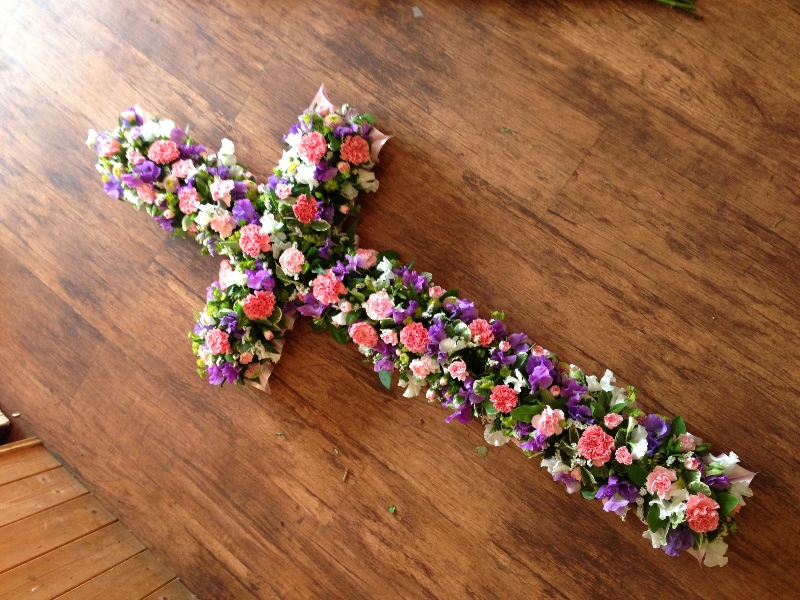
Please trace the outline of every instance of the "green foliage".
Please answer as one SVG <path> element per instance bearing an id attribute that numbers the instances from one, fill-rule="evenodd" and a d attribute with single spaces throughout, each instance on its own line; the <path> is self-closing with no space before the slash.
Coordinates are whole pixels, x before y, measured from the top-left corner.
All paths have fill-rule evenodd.
<path id="1" fill-rule="evenodd" d="M 392 373 L 386 370 L 380 370 L 378 373 L 381 382 L 387 390 L 391 389 Z"/>
<path id="2" fill-rule="evenodd" d="M 642 467 L 634 463 L 626 467 L 626 471 L 628 478 L 638 486 L 642 487 L 646 484 L 646 480 L 648 475 L 648 471 Z"/>

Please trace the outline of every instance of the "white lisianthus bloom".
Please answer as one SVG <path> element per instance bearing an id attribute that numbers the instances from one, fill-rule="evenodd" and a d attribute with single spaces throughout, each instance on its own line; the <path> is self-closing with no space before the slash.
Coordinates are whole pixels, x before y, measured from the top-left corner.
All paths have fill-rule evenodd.
<path id="1" fill-rule="evenodd" d="M 648 529 L 643 532 L 642 537 L 650 540 L 654 549 L 658 549 L 667 544 L 666 539 L 667 531 L 664 529 L 660 529 L 655 532 L 652 532 Z"/>
<path id="2" fill-rule="evenodd" d="M 233 142 L 225 137 L 221 142 L 221 147 L 217 156 L 218 163 L 229 167 L 235 167 L 237 160 L 235 154 L 235 150 Z"/>
<path id="3" fill-rule="evenodd" d="M 141 207 L 142 203 L 139 195 L 128 189 L 123 190 L 123 196 L 124 200 L 134 205 L 137 209 Z"/>
<path id="4" fill-rule="evenodd" d="M 331 322 L 336 325 L 342 326 L 346 326 L 347 316 L 347 312 L 341 312 L 331 318 Z"/>
<path id="5" fill-rule="evenodd" d="M 299 133 L 295 133 L 287 135 L 285 141 L 292 149 L 297 150 L 299 147 L 302 140 L 303 134 L 298 132 Z"/>
<path id="6" fill-rule="evenodd" d="M 484 437 L 487 443 L 493 446 L 501 446 L 509 442 L 512 438 L 507 436 L 501 431 L 497 431 L 491 432 L 492 425 L 490 424 L 485 427 Z"/>
<path id="7" fill-rule="evenodd" d="M 271 235 L 272 248 L 273 258 L 277 261 L 282 253 L 288 248 L 292 246 L 292 243 L 286 239 L 286 237 L 281 231 Z"/>
<path id="8" fill-rule="evenodd" d="M 220 283 L 225 288 L 235 285 L 237 286 L 246 287 L 247 283 L 247 277 L 246 273 L 240 272 L 235 270 L 231 270 L 223 273 Z"/>
<path id="9" fill-rule="evenodd" d="M 504 383 L 511 386 L 518 394 L 521 391 L 523 387 L 527 386 L 528 384 L 527 380 L 522 376 L 521 371 L 517 369 L 514 374 L 510 375 L 504 379 Z"/>
<path id="10" fill-rule="evenodd" d="M 616 380 L 612 371 L 607 369 L 602 379 L 598 381 L 597 376 L 591 375 L 586 377 L 587 386 L 589 392 L 594 392 L 603 391 L 612 392 L 614 388 L 613 384 Z"/>
<path id="11" fill-rule="evenodd" d="M 283 228 L 283 223 L 276 220 L 273 214 L 268 212 L 261 217 L 260 222 L 262 226 L 261 229 L 261 233 L 270 235 Z"/>
<path id="12" fill-rule="evenodd" d="M 396 276 L 393 272 L 393 267 L 391 261 L 384 256 L 381 262 L 377 265 L 376 269 L 382 273 L 376 281 L 380 283 L 381 282 L 386 282 L 388 283 L 394 280 Z"/>
<path id="13" fill-rule="evenodd" d="M 349 200 L 353 200 L 358 194 L 358 192 L 352 184 L 348 182 L 343 185 L 340 190 L 341 195 L 345 197 L 345 198 Z"/>
<path id="14" fill-rule="evenodd" d="M 540 467 L 548 469 L 547 470 L 552 476 L 560 472 L 566 472 L 568 473 L 572 471 L 571 467 L 565 463 L 561 461 L 557 454 L 555 457 L 542 459 Z"/>
<path id="15" fill-rule="evenodd" d="M 244 169 L 240 166 L 237 163 L 229 168 L 229 172 L 231 177 L 234 178 L 238 178 L 242 177 L 244 173 Z"/>
<path id="16" fill-rule="evenodd" d="M 213 316 L 204 311 L 200 316 L 199 323 L 204 326 L 212 326 L 216 324 L 216 322 Z"/>
<path id="17" fill-rule="evenodd" d="M 98 134 L 96 130 L 92 129 L 88 129 L 88 136 L 86 142 L 87 146 L 91 147 L 90 148 L 94 146 L 98 138 Z"/>
<path id="18" fill-rule="evenodd" d="M 377 191 L 379 186 L 379 182 L 371 171 L 360 169 L 358 172 L 358 182 L 360 186 L 364 191 L 369 192 L 373 192 Z"/>
<path id="19" fill-rule="evenodd" d="M 158 137 L 164 137 L 169 138 L 172 131 L 175 127 L 175 123 L 171 120 L 166 119 L 159 121 L 158 126 Z"/>
<path id="20" fill-rule="evenodd" d="M 684 489 L 674 490 L 671 497 L 662 499 L 657 497 L 651 502 L 651 506 L 658 506 L 661 519 L 669 519 L 673 525 L 677 525 L 685 520 L 685 513 L 687 506 L 687 502 L 689 495 L 688 491 Z"/>
<path id="21" fill-rule="evenodd" d="M 439 346 L 439 350 L 448 354 L 448 355 L 453 353 L 466 347 L 466 343 L 460 338 L 456 339 L 452 338 L 446 338 L 440 342 Z"/>
<path id="22" fill-rule="evenodd" d="M 141 139 L 146 142 L 151 142 L 159 135 L 160 131 L 160 124 L 151 120 L 147 120 L 140 128 Z"/>
<path id="23" fill-rule="evenodd" d="M 315 178 L 316 170 L 316 166 L 314 165 L 301 164 L 301 165 L 297 167 L 295 174 L 295 178 L 298 183 L 307 185 L 312 188 L 318 187 L 318 182 Z"/>
<path id="24" fill-rule="evenodd" d="M 749 486 L 756 473 L 747 470 L 738 465 L 739 458 L 736 453 L 732 452 L 728 454 L 722 454 L 718 456 L 709 455 L 704 458 L 707 465 L 714 465 L 723 470 L 723 474 L 728 477 L 730 483 L 730 487 L 727 491 L 732 495 L 736 497 L 741 507 L 745 505 L 744 497 L 752 497 L 753 493 Z"/>
<path id="25" fill-rule="evenodd" d="M 198 212 L 194 220 L 195 223 L 198 227 L 203 228 L 207 227 L 210 223 L 216 212 L 216 205 L 206 203 L 200 205 Z"/>
<path id="26" fill-rule="evenodd" d="M 639 460 L 644 457 L 647 451 L 647 432 L 645 428 L 637 423 L 633 417 L 629 417 L 628 431 L 630 431 L 629 441 L 632 445 L 631 454 L 634 460 Z"/>
<path id="27" fill-rule="evenodd" d="M 704 565 L 709 567 L 718 566 L 723 566 L 727 564 L 728 560 L 725 556 L 728 546 L 728 544 L 724 542 L 722 538 L 718 538 L 708 544 L 703 562 Z"/>
<path id="28" fill-rule="evenodd" d="M 297 156 L 294 151 L 288 151 L 284 150 L 281 158 L 278 163 L 278 167 L 281 171 L 285 172 L 289 171 L 289 167 Z"/>
<path id="29" fill-rule="evenodd" d="M 403 381 L 402 378 L 399 382 L 400 387 L 407 388 L 403 394 L 403 396 L 407 398 L 411 398 L 417 396 L 421 390 L 422 386 L 422 381 L 415 377 L 411 377 L 408 381 Z"/>

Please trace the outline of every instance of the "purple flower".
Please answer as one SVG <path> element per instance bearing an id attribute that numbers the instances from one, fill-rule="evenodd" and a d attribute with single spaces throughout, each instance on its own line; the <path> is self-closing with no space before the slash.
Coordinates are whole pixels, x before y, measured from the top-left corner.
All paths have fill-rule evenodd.
<path id="1" fill-rule="evenodd" d="M 136 188 L 141 181 L 140 177 L 134 173 L 124 173 L 119 177 L 124 185 L 130 188 Z"/>
<path id="2" fill-rule="evenodd" d="M 185 132 L 181 129 L 176 127 L 171 130 L 170 134 L 169 139 L 176 144 L 180 144 L 185 136 Z"/>
<path id="3" fill-rule="evenodd" d="M 504 322 L 501 320 L 497 319 L 492 322 L 491 327 L 494 334 L 495 339 L 498 339 L 507 336 L 507 329 Z"/>
<path id="4" fill-rule="evenodd" d="M 498 348 L 491 354 L 491 359 L 502 365 L 508 366 L 512 365 L 516 362 L 517 358 L 516 354 L 512 352 L 508 355 L 507 355 Z"/>
<path id="5" fill-rule="evenodd" d="M 446 352 L 440 351 L 439 346 L 440 342 L 447 338 L 444 325 L 441 318 L 436 317 L 428 331 L 430 341 L 427 346 L 427 351 L 432 355 L 436 355 L 439 361 L 443 361 L 447 359 L 448 356 Z"/>
<path id="6" fill-rule="evenodd" d="M 529 382 L 533 393 L 538 389 L 543 389 L 548 388 L 552 385 L 555 372 L 554 366 L 550 360 L 542 356 L 530 356 L 526 366 L 526 371 L 529 375 Z"/>
<path id="7" fill-rule="evenodd" d="M 447 417 L 446 417 L 445 421 L 448 423 L 455 419 L 462 424 L 468 424 L 472 417 L 472 405 L 468 403 L 463 403 L 455 408 L 455 412 Z"/>
<path id="8" fill-rule="evenodd" d="M 237 200 L 243 199 L 246 195 L 249 188 L 249 184 L 245 181 L 235 181 L 233 189 L 231 192 L 232 199 Z"/>
<path id="9" fill-rule="evenodd" d="M 404 309 L 397 308 L 393 309 L 392 313 L 392 317 L 397 324 L 402 323 L 405 319 L 413 316 L 414 312 L 419 305 L 416 301 L 410 299 L 408 308 Z"/>
<path id="10" fill-rule="evenodd" d="M 241 221 L 245 221 L 248 223 L 258 223 L 259 218 L 249 199 L 240 199 L 234 206 L 232 210 L 233 217 L 237 222 Z"/>
<path id="11" fill-rule="evenodd" d="M 476 306 L 472 302 L 465 299 L 456 299 L 449 297 L 443 301 L 443 308 L 448 311 L 453 319 L 461 319 L 465 324 L 469 324 L 473 321 L 478 318 L 478 311 Z"/>
<path id="12" fill-rule="evenodd" d="M 532 434 L 527 441 L 520 444 L 520 449 L 532 452 L 538 452 L 545 449 L 547 445 L 547 437 L 538 430 L 534 430 Z M 572 480 L 571 476 L 567 475 L 570 480 Z M 554 480 L 559 481 L 554 475 Z"/>
<path id="13" fill-rule="evenodd" d="M 240 369 L 231 363 L 225 362 L 221 368 L 223 374 L 227 382 L 232 384 L 236 383 L 239 379 L 240 375 Z"/>
<path id="14" fill-rule="evenodd" d="M 123 195 L 123 189 L 119 181 L 116 177 L 111 176 L 110 180 L 103 183 L 103 187 L 106 194 L 111 197 L 116 199 L 120 199 Z"/>
<path id="15" fill-rule="evenodd" d="M 344 257 L 347 263 L 346 265 L 340 260 L 331 268 L 332 272 L 340 276 L 340 278 L 344 277 L 347 274 L 353 272 L 357 270 L 357 259 L 354 255 L 346 254 Z"/>
<path id="16" fill-rule="evenodd" d="M 668 530 L 666 538 L 667 542 L 662 548 L 666 554 L 673 557 L 678 556 L 680 551 L 684 551 L 692 548 L 695 542 L 695 536 L 686 524 L 680 524 L 677 528 Z"/>
<path id="17" fill-rule="evenodd" d="M 134 171 L 144 183 L 153 183 L 158 180 L 161 174 L 161 168 L 153 162 L 148 160 L 147 159 L 134 167 Z"/>
<path id="18" fill-rule="evenodd" d="M 580 489 L 580 482 L 579 482 L 572 478 L 571 474 L 567 472 L 562 471 L 552 475 L 554 481 L 559 481 L 565 484 L 567 489 L 568 493 L 574 493 Z"/>
<path id="19" fill-rule="evenodd" d="M 578 396 L 574 396 L 566 402 L 566 407 L 571 418 L 586 423 L 593 423 L 592 413 L 590 407 L 581 403 L 581 398 Z"/>
<path id="20" fill-rule="evenodd" d="M 644 420 L 643 425 L 647 432 L 648 449 L 647 452 L 651 456 L 660 445 L 663 438 L 667 433 L 669 429 L 667 423 L 660 417 L 654 414 L 650 414 Z"/>
<path id="21" fill-rule="evenodd" d="M 718 491 L 726 491 L 730 484 L 728 477 L 724 475 L 713 475 L 715 476 L 710 476 L 705 479 L 705 483 L 713 490 Z"/>
<path id="22" fill-rule="evenodd" d="M 374 367 L 374 371 L 378 372 L 382 370 L 389 372 L 393 371 L 395 367 L 394 361 L 390 357 L 384 356 L 375 363 Z"/>
<path id="23" fill-rule="evenodd" d="M 215 292 L 220 290 L 220 285 L 218 281 L 214 281 L 212 284 L 207 287 L 206 296 L 207 301 L 211 301 L 215 300 Z"/>
<path id="24" fill-rule="evenodd" d="M 260 267 L 256 269 L 244 269 L 247 276 L 247 285 L 250 289 L 259 290 L 273 290 L 274 288 L 275 282 L 270 273 L 265 269 Z"/>
<path id="25" fill-rule="evenodd" d="M 613 473 L 609 478 L 607 483 L 598 489 L 595 496 L 598 499 L 608 499 L 604 504 L 604 511 L 609 512 L 613 512 L 621 517 L 625 515 L 626 508 L 630 503 L 635 503 L 639 496 L 638 488 L 633 484 L 621 480 Z"/>
<path id="26" fill-rule="evenodd" d="M 319 254 L 321 258 L 325 259 L 329 259 L 331 255 L 331 250 L 335 245 L 331 238 L 327 238 L 325 244 L 319 248 Z"/>
<path id="27" fill-rule="evenodd" d="M 335 207 L 330 203 L 324 203 L 321 210 L 320 215 L 320 219 L 329 223 L 333 222 L 335 211 Z"/>
<path id="28" fill-rule="evenodd" d="M 338 173 L 338 169 L 335 167 L 329 167 L 327 161 L 320 161 L 316 167 L 315 174 L 314 178 L 320 182 L 326 182 L 329 180 L 334 178 Z"/>
<path id="29" fill-rule="evenodd" d="M 527 335 L 523 333 L 514 333 L 508 336 L 507 340 L 513 349 L 514 353 L 518 354 L 522 352 L 527 352 L 530 350 L 530 346 L 527 341 Z"/>
<path id="30" fill-rule="evenodd" d="M 311 292 L 310 292 L 302 297 L 303 304 L 298 306 L 298 311 L 301 315 L 309 317 L 320 317 L 327 307 L 328 306 L 321 304 Z"/>
<path id="31" fill-rule="evenodd" d="M 208 380 L 210 384 L 215 385 L 221 385 L 224 380 L 224 375 L 221 368 L 216 365 L 211 364 L 208 368 Z"/>
<path id="32" fill-rule="evenodd" d="M 224 330 L 230 334 L 236 332 L 237 326 L 238 316 L 234 311 L 223 316 L 220 321 L 220 328 Z"/>
<path id="33" fill-rule="evenodd" d="M 221 179 L 229 179 L 230 173 L 229 169 L 226 165 L 222 165 L 217 167 L 209 167 L 206 171 L 213 176 L 217 176 Z"/>
<path id="34" fill-rule="evenodd" d="M 342 125 L 335 127 L 334 132 L 334 136 L 339 139 L 345 136 L 354 134 L 359 132 L 358 126 L 354 124 L 349 124 L 347 125 Z"/>
<path id="35" fill-rule="evenodd" d="M 529 423 L 525 423 L 521 421 L 517 421 L 516 426 L 515 424 L 515 429 L 518 435 L 522 437 L 529 435 L 533 433 L 534 429 L 533 425 Z"/>
<path id="36" fill-rule="evenodd" d="M 198 144 L 196 145 L 183 145 L 179 146 L 180 151 L 182 159 L 188 159 L 197 160 L 206 150 L 205 146 Z"/>
<path id="37" fill-rule="evenodd" d="M 404 267 L 402 273 L 402 280 L 407 289 L 413 289 L 419 293 L 425 288 L 427 288 L 428 282 L 427 278 L 415 271 L 409 270 Z"/>

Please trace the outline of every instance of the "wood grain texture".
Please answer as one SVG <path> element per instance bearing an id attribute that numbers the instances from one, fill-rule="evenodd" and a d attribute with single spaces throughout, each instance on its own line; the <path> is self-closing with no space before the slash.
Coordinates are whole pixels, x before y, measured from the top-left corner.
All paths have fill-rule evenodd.
<path id="1" fill-rule="evenodd" d="M 7 525 L 68 501 L 87 493 L 87 489 L 69 475 L 63 467 L 55 469 L 19 480 L 0 487 L 0 526 Z"/>
<path id="2" fill-rule="evenodd" d="M 179 580 L 175 580 L 148 596 L 143 600 L 196 600 L 196 598 Z"/>
<path id="3" fill-rule="evenodd" d="M 0 0 L 0 277 L 1 401 L 4 413 L 23 412 L 42 437 L 118 517 L 201 598 L 313 598 L 664 597 L 664 580 L 680 598 L 800 597 L 797 500 L 800 391 L 800 191 L 799 12 L 790 2 L 703 0 L 701 23 L 651 3 L 599 0 L 429 2 L 415 20 L 409 3 L 360 0 L 352 3 L 225 0 L 204 2 Z M 272 397 L 250 389 L 214 389 L 196 377 L 187 333 L 219 266 L 191 241 L 170 239 L 142 214 L 104 196 L 84 142 L 86 129 L 111 126 L 119 110 L 135 102 L 191 127 L 196 137 L 213 149 L 223 135 L 235 140 L 238 157 L 263 179 L 280 156 L 280 137 L 323 80 L 334 99 L 376 114 L 381 129 L 395 136 L 381 154 L 379 193 L 366 197 L 359 231 L 365 246 L 396 249 L 448 288 L 458 287 L 484 310 L 505 309 L 511 326 L 593 373 L 612 367 L 620 382 L 638 385 L 644 408 L 684 416 L 690 430 L 759 472 L 723 569 L 700 570 L 687 555 L 676 560 L 650 548 L 638 524 L 623 523 L 594 504 L 569 496 L 513 448 L 491 449 L 486 459 L 472 452 L 482 441 L 480 428 L 444 424 L 441 408 L 385 391 L 357 353 L 299 324 L 271 381 Z M 150 597 L 183 599 L 170 585 Z"/>
<path id="4" fill-rule="evenodd" d="M 34 475 L 47 471 L 60 466 L 60 463 L 48 452 L 40 445 L 28 448 L 20 449 L 16 455 L 8 453 L 4 454 L 0 454 L 0 486 Z"/>

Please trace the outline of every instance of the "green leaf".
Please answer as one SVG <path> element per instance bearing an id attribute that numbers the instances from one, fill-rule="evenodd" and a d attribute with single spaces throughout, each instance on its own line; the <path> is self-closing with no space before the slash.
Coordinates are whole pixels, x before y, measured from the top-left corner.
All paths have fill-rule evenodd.
<path id="1" fill-rule="evenodd" d="M 441 298 L 441 300 L 443 300 L 448 297 L 458 297 L 459 291 L 458 289 L 452 289 L 447 291 L 446 291 Z"/>
<path id="2" fill-rule="evenodd" d="M 683 474 L 683 478 L 688 488 L 689 485 L 700 481 L 701 475 L 700 471 L 685 471 Z"/>
<path id="3" fill-rule="evenodd" d="M 623 428 L 618 431 L 615 438 L 615 446 L 618 448 L 626 445 L 627 441 L 627 431 Z"/>
<path id="4" fill-rule="evenodd" d="M 527 423 L 530 423 L 533 417 L 534 416 L 541 413 L 544 409 L 544 405 L 538 404 L 536 405 L 525 405 L 519 406 L 511 411 L 510 416 L 519 421 Z"/>
<path id="5" fill-rule="evenodd" d="M 363 311 L 359 309 L 360 310 L 354 311 L 352 311 L 347 314 L 346 322 L 347 326 L 348 326 L 354 323 L 361 315 Z"/>
<path id="6" fill-rule="evenodd" d="M 502 131 L 505 133 L 510 134 L 512 133 L 512 130 L 510 128 L 506 127 L 502 127 Z"/>
<path id="7" fill-rule="evenodd" d="M 647 470 L 636 464 L 631 464 L 626 467 L 626 472 L 630 480 L 634 482 L 637 486 L 641 487 L 645 485 L 647 478 L 648 474 L 649 474 Z"/>
<path id="8" fill-rule="evenodd" d="M 364 302 L 365 300 L 365 296 L 360 292 L 356 290 L 348 290 L 351 296 L 359 302 Z"/>
<path id="9" fill-rule="evenodd" d="M 384 257 L 390 260 L 399 260 L 399 255 L 396 251 L 389 250 L 378 253 L 377 257 L 377 262 L 380 263 Z"/>
<path id="10" fill-rule="evenodd" d="M 483 407 L 486 414 L 497 414 L 498 412 L 497 408 L 492 404 L 490 400 L 487 400 L 482 403 L 482 407 Z"/>
<path id="11" fill-rule="evenodd" d="M 671 435 L 677 435 L 686 434 L 687 430 L 686 429 L 685 423 L 682 417 L 677 416 L 673 418 L 671 426 Z"/>
<path id="12" fill-rule="evenodd" d="M 539 389 L 539 396 L 542 401 L 545 405 L 549 405 L 551 406 L 557 401 L 549 389 Z"/>
<path id="13" fill-rule="evenodd" d="M 396 504 L 395 506 L 394 504 L 387 507 L 387 511 L 392 514 L 395 514 L 397 509 Z"/>
<path id="14" fill-rule="evenodd" d="M 473 451 L 479 455 L 484 458 L 486 457 L 488 453 L 488 449 L 484 446 L 479 446 L 473 449 Z"/>
<path id="15" fill-rule="evenodd" d="M 702 493 L 710 497 L 711 495 L 711 491 L 708 485 L 699 480 L 687 485 L 687 489 L 691 494 L 695 494 Z"/>
<path id="16" fill-rule="evenodd" d="M 346 344 L 350 339 L 348 331 L 346 327 L 338 327 L 329 322 L 328 329 L 331 335 L 336 342 L 342 344 Z"/>
<path id="17" fill-rule="evenodd" d="M 521 369 L 525 364 L 528 360 L 529 356 L 527 352 L 522 352 L 517 355 L 516 361 L 513 366 L 514 369 Z"/>
<path id="18" fill-rule="evenodd" d="M 705 443 L 696 447 L 695 450 L 696 453 L 701 453 L 706 451 L 711 447 L 710 443 Z"/>
<path id="19" fill-rule="evenodd" d="M 581 489 L 581 494 L 585 499 L 590 500 L 595 499 L 596 497 L 596 491 L 593 489 Z"/>
<path id="20" fill-rule="evenodd" d="M 326 231 L 330 228 L 330 224 L 326 221 L 323 220 L 319 221 L 314 221 L 310 223 L 310 227 L 314 230 L 320 232 Z"/>
<path id="21" fill-rule="evenodd" d="M 375 119 L 374 115 L 370 113 L 366 113 L 361 115 L 361 118 L 365 121 L 371 125 L 374 125 Z"/>
<path id="22" fill-rule="evenodd" d="M 381 370 L 377 373 L 379 374 L 379 378 L 381 382 L 387 390 L 391 389 L 392 373 L 386 370 Z"/>
<path id="23" fill-rule="evenodd" d="M 734 496 L 725 492 L 720 492 L 716 494 L 716 499 L 720 507 L 721 512 L 723 516 L 730 515 L 739 503 L 739 500 Z"/>
<path id="24" fill-rule="evenodd" d="M 309 322 L 309 325 L 314 332 L 319 333 L 326 329 L 326 325 L 322 319 L 314 319 Z"/>
<path id="25" fill-rule="evenodd" d="M 669 523 L 669 519 L 660 519 L 660 510 L 657 506 L 651 505 L 647 515 L 647 521 L 649 528 L 651 532 L 655 532 L 660 529 L 664 529 Z"/>
<path id="26" fill-rule="evenodd" d="M 592 402 L 590 406 L 591 406 L 592 414 L 595 420 L 601 421 L 606 414 L 606 412 L 601 402 Z"/>

